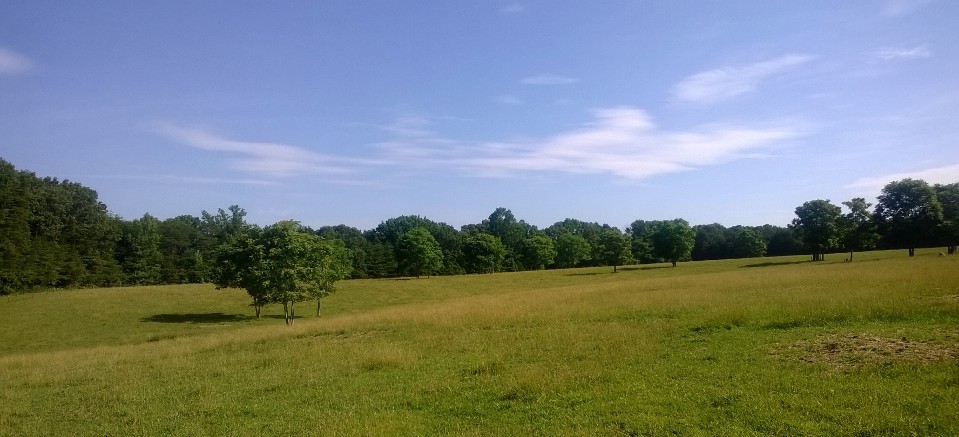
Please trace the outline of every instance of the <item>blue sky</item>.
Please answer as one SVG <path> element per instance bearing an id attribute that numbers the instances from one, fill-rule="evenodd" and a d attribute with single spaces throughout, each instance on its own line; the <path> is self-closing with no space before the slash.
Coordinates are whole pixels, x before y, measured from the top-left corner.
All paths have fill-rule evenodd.
<path id="1" fill-rule="evenodd" d="M 474 1 L 116 2 L 16 1 L 0 2 L 0 156 L 22 169 L 79 182 L 96 190 L 112 212 L 130 220 L 148 212 L 160 219 L 240 204 L 259 225 L 293 217 L 313 227 L 343 223 L 366 230 L 391 217 L 413 213 L 457 226 L 480 221 L 501 205 L 540 228 L 569 217 L 623 227 L 636 219 L 684 218 L 694 224 L 787 225 L 796 206 L 818 197 L 840 202 L 859 196 L 873 198 L 886 182 L 910 176 L 943 183 L 959 179 L 959 2 L 939 0 L 749 2 L 743 1 Z"/>

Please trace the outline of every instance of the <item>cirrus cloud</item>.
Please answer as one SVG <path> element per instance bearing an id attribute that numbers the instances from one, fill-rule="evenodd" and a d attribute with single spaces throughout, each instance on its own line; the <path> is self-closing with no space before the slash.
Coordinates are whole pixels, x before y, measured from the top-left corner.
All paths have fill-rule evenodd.
<path id="1" fill-rule="evenodd" d="M 674 86 L 673 94 L 681 100 L 702 103 L 712 103 L 728 99 L 754 91 L 760 82 L 772 76 L 788 71 L 812 60 L 815 56 L 798 54 L 791 54 L 743 66 L 727 66 L 701 72 L 687 77 Z"/>
<path id="2" fill-rule="evenodd" d="M 207 151 L 227 153 L 235 156 L 229 160 L 230 169 L 272 177 L 283 177 L 310 174 L 339 174 L 350 173 L 350 168 L 359 160 L 325 155 L 300 147 L 276 143 L 241 141 L 226 138 L 198 128 L 184 127 L 166 123 L 158 123 L 153 130 L 158 133 L 184 145 Z"/>
<path id="3" fill-rule="evenodd" d="M 543 85 L 547 86 L 552 85 L 569 85 L 579 81 L 579 79 L 550 73 L 538 74 L 540 75 L 529 76 L 522 79 L 520 83 L 527 85 Z"/>
<path id="4" fill-rule="evenodd" d="M 546 172 L 578 174 L 605 174 L 628 180 L 640 180 L 664 174 L 690 170 L 756 156 L 803 134 L 799 129 L 783 126 L 756 128 L 717 124 L 684 131 L 667 131 L 659 129 L 645 111 L 630 106 L 593 109 L 594 120 L 580 128 L 561 132 L 539 140 L 489 142 L 472 144 L 443 138 L 432 131 L 420 141 L 415 137 L 399 138 L 379 144 L 388 160 L 396 165 L 453 169 L 480 176 L 497 177 Z"/>
<path id="5" fill-rule="evenodd" d="M 927 58 L 932 56 L 932 51 L 924 45 L 913 47 L 883 47 L 878 49 L 873 52 L 873 56 L 878 59 L 886 61 L 898 59 L 912 59 Z"/>
<path id="6" fill-rule="evenodd" d="M 921 179 L 931 184 L 947 184 L 959 182 L 959 164 L 949 165 L 919 170 L 889 174 L 880 176 L 861 178 L 846 186 L 848 188 L 853 189 L 857 192 L 864 195 L 875 195 L 879 194 L 883 187 L 890 182 L 901 180 L 906 178 Z"/>
<path id="7" fill-rule="evenodd" d="M 34 63 L 24 56 L 3 47 L 0 47 L 0 74 L 20 74 L 30 72 L 34 67 Z"/>

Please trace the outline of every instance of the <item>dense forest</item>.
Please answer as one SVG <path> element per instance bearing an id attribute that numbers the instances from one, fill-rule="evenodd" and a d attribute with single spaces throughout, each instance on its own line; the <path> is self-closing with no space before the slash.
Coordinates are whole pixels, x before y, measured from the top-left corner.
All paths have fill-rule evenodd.
<path id="1" fill-rule="evenodd" d="M 498 208 L 480 222 L 456 228 L 418 216 L 403 216 L 385 220 L 373 229 L 364 231 L 345 225 L 305 228 L 325 240 L 337 240 L 351 252 L 351 278 L 375 278 L 435 274 L 446 275 L 592 266 L 617 266 L 632 263 L 650 263 L 782 255 L 811 254 L 816 260 L 831 252 L 857 250 L 946 246 L 954 253 L 959 234 L 959 183 L 931 186 L 920 180 L 906 179 L 887 184 L 875 208 L 860 197 L 843 203 L 849 212 L 827 200 L 813 200 L 796 208 L 797 218 L 788 226 L 726 226 L 713 224 L 691 226 L 684 220 L 636 220 L 623 230 L 606 224 L 565 219 L 542 230 L 515 217 L 509 209 Z M 111 214 L 95 191 L 72 181 L 37 176 L 0 159 L 0 294 L 46 289 L 97 286 L 145 285 L 212 282 L 219 250 L 244 230 L 257 227 L 245 221 L 245 211 L 238 206 L 160 220 L 148 214 L 130 221 Z"/>

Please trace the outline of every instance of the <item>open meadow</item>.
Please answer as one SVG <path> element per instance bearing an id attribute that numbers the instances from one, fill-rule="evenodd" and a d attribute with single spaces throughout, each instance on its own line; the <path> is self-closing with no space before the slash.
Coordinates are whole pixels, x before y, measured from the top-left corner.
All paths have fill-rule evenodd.
<path id="1" fill-rule="evenodd" d="M 620 271 L 598 268 L 410 279 L 355 280 L 340 282 L 337 293 L 323 301 L 323 315 L 316 319 L 314 302 L 298 303 L 296 325 L 284 326 L 281 307 L 268 307 L 261 319 L 255 319 L 245 292 L 195 285 L 56 291 L 0 297 L 0 435 L 438 435 L 646 435 L 675 434 L 734 435 L 959 435 L 959 258 L 929 249 L 910 259 L 905 251 L 858 253 L 854 263 L 842 263 L 843 253 L 813 264 L 808 257 L 762 258 L 621 267 Z"/>

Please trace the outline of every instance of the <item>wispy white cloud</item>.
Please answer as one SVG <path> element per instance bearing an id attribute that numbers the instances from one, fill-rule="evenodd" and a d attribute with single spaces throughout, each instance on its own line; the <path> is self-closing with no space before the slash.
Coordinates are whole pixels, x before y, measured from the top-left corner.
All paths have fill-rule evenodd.
<path id="1" fill-rule="evenodd" d="M 709 103 L 721 101 L 754 91 L 761 81 L 771 76 L 782 73 L 806 63 L 815 58 L 810 55 L 791 54 L 744 66 L 732 67 L 728 66 L 705 71 L 688 76 L 673 87 L 673 94 L 679 99 L 692 102 Z"/>
<path id="2" fill-rule="evenodd" d="M 521 84 L 532 85 L 569 85 L 580 81 L 578 79 L 550 73 L 542 74 L 526 77 L 521 80 Z"/>
<path id="3" fill-rule="evenodd" d="M 845 187 L 855 190 L 859 193 L 865 195 L 878 195 L 884 186 L 890 182 L 900 180 L 907 178 L 921 179 L 931 184 L 947 184 L 959 182 L 959 164 L 954 164 L 945 166 L 907 172 L 896 173 L 873 177 L 860 178 Z"/>
<path id="4" fill-rule="evenodd" d="M 686 131 L 672 132 L 658 129 L 647 114 L 639 108 L 625 106 L 593 110 L 595 120 L 580 128 L 562 132 L 542 140 L 492 142 L 472 144 L 447 139 L 429 144 L 406 138 L 381 144 L 390 159 L 397 165 L 426 166 L 463 171 L 482 176 L 505 176 L 544 172 L 583 174 L 607 174 L 630 180 L 639 180 L 663 174 L 689 170 L 755 156 L 802 134 L 799 129 L 782 126 L 748 128 L 729 125 L 715 125 Z M 436 139 L 442 137 L 432 132 L 427 138 Z"/>
<path id="5" fill-rule="evenodd" d="M 523 12 L 526 10 L 526 6 L 521 3 L 512 3 L 505 6 L 500 9 L 500 13 L 505 14 L 518 14 Z"/>
<path id="6" fill-rule="evenodd" d="M 267 186 L 278 185 L 273 181 L 250 179 L 233 179 L 204 177 L 188 176 L 168 174 L 152 175 L 148 174 L 132 175 L 93 175 L 83 176 L 87 178 L 116 179 L 123 180 L 135 180 L 158 181 L 182 184 L 191 184 L 220 185 L 224 184 L 233 185 L 252 185 Z"/>
<path id="7" fill-rule="evenodd" d="M 238 157 L 230 159 L 230 167 L 239 171 L 273 177 L 282 177 L 309 174 L 341 174 L 350 172 L 351 164 L 357 164 L 355 160 L 324 155 L 300 147 L 275 143 L 238 141 L 225 138 L 202 129 L 185 127 L 162 123 L 155 126 L 155 131 L 179 143 L 202 150 L 227 153 Z"/>
<path id="8" fill-rule="evenodd" d="M 514 106 L 523 105 L 525 101 L 513 95 L 499 95 L 493 97 L 492 100 L 497 103 Z"/>
<path id="9" fill-rule="evenodd" d="M 926 45 L 921 45 L 910 48 L 904 47 L 883 47 L 878 49 L 873 52 L 873 57 L 877 59 L 885 61 L 899 59 L 910 59 L 927 58 L 932 56 L 932 52 Z"/>
<path id="10" fill-rule="evenodd" d="M 881 12 L 884 16 L 893 17 L 907 15 L 932 2 L 932 0 L 888 0 L 883 4 Z"/>
<path id="11" fill-rule="evenodd" d="M 34 63 L 24 56 L 3 47 L 0 47 L 0 74 L 19 74 L 26 73 L 34 69 Z"/>

